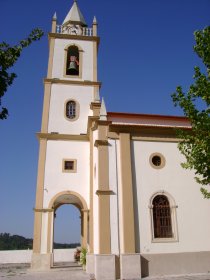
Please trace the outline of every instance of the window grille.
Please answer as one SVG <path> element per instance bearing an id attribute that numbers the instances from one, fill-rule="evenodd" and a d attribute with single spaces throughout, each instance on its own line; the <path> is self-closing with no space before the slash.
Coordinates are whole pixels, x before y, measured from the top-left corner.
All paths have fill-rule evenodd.
<path id="1" fill-rule="evenodd" d="M 153 200 L 153 216 L 154 234 L 154 238 L 172 238 L 173 236 L 172 231 L 171 214 L 170 205 L 167 197 L 163 195 L 157 195 Z"/>
<path id="2" fill-rule="evenodd" d="M 74 119 L 76 116 L 76 102 L 74 101 L 69 101 L 68 103 L 67 101 L 66 108 L 66 114 L 67 118 L 72 119 Z"/>

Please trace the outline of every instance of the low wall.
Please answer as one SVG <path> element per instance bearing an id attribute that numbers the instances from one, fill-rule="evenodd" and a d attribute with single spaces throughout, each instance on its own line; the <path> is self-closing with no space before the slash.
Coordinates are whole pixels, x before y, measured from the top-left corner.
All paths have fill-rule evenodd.
<path id="1" fill-rule="evenodd" d="M 0 251 L 0 264 L 15 263 L 31 263 L 32 254 L 32 250 L 11 250 L 9 251 Z M 75 249 L 55 249 L 54 252 L 54 262 L 73 262 L 74 260 L 74 255 Z"/>
<path id="2" fill-rule="evenodd" d="M 160 254 L 142 254 L 141 257 L 142 277 L 153 276 L 172 275 L 185 274 L 208 273 L 210 272 L 210 252 L 206 251 L 207 252 L 194 252 L 182 253 Z"/>

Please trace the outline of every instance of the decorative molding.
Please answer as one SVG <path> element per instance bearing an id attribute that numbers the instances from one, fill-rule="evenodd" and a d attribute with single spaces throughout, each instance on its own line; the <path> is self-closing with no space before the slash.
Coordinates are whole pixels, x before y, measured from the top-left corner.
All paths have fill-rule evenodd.
<path id="1" fill-rule="evenodd" d="M 101 146 L 108 146 L 109 144 L 108 140 L 95 140 L 94 146 L 96 147 Z"/>
<path id="2" fill-rule="evenodd" d="M 55 84 L 53 83 L 58 84 L 66 84 L 77 85 L 92 86 L 96 86 L 100 88 L 102 84 L 101 82 L 97 82 L 84 80 L 79 81 L 78 79 L 78 81 L 74 80 L 64 80 L 56 78 L 48 79 L 50 78 L 45 78 L 44 81 L 44 83 Z"/>
<path id="3" fill-rule="evenodd" d="M 34 212 L 40 212 L 44 213 L 48 212 L 52 212 L 55 210 L 51 208 L 33 208 Z"/>
<path id="4" fill-rule="evenodd" d="M 100 38 L 97 36 L 90 36 L 74 35 L 67 34 L 53 33 L 49 33 L 48 36 L 49 40 L 50 38 L 69 39 L 77 40 L 88 41 L 93 41 L 97 42 L 98 45 L 100 42 Z"/>
<path id="5" fill-rule="evenodd" d="M 82 141 L 89 141 L 89 138 L 87 134 L 77 135 L 61 134 L 57 133 L 59 132 L 43 133 L 40 132 L 36 133 L 38 139 L 41 140 L 39 139 L 56 140 L 71 140 L 75 141 L 73 140 Z"/>
<path id="6" fill-rule="evenodd" d="M 113 191 L 109 190 L 97 190 L 96 193 L 96 195 L 114 195 L 115 193 Z"/>

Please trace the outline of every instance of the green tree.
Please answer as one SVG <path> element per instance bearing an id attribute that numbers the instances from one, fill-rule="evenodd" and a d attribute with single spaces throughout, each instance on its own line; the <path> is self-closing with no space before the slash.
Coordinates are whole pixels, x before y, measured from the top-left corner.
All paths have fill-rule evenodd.
<path id="1" fill-rule="evenodd" d="M 14 80 L 17 76 L 14 72 L 9 72 L 9 70 L 17 61 L 20 56 L 23 49 L 28 46 L 34 41 L 36 41 L 40 39 L 43 35 L 43 31 L 39 29 L 34 29 L 30 34 L 25 40 L 21 40 L 18 44 L 14 46 L 10 46 L 10 45 L 4 42 L 0 43 L 0 118 L 1 120 L 6 119 L 7 119 L 8 115 L 8 110 L 7 108 L 2 106 L 2 98 L 5 94 L 7 91 L 9 86 L 11 86 Z"/>
<path id="2" fill-rule="evenodd" d="M 193 83 L 189 88 L 187 92 L 184 92 L 181 86 L 176 87 L 176 92 L 172 94 L 172 98 L 175 105 L 180 107 L 183 111 L 184 115 L 191 120 L 192 130 L 188 131 L 184 130 L 178 131 L 178 135 L 181 139 L 178 147 L 181 152 L 186 158 L 186 162 L 182 163 L 182 167 L 189 169 L 193 169 L 195 173 L 195 178 L 198 183 L 202 185 L 201 190 L 205 198 L 210 198 L 210 192 L 207 191 L 206 187 L 210 182 L 210 105 L 210 33 L 210 25 L 201 31 L 197 31 L 194 33 L 195 39 L 195 43 L 194 50 L 201 59 L 203 63 L 202 71 L 197 65 L 194 69 Z"/>

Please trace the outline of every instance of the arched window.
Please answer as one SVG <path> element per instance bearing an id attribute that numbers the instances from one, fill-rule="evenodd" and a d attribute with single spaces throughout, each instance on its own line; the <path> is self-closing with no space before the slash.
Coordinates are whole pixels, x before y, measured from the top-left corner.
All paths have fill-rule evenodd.
<path id="1" fill-rule="evenodd" d="M 75 119 L 76 117 L 76 102 L 72 100 L 71 100 L 67 102 L 66 105 L 66 117 L 70 119 Z"/>
<path id="2" fill-rule="evenodd" d="M 80 62 L 79 59 L 79 50 L 77 46 L 70 46 L 67 50 L 66 68 L 66 75 L 80 76 L 79 75 L 79 71 L 80 71 L 79 67 Z"/>
<path id="3" fill-rule="evenodd" d="M 154 238 L 171 238 L 173 237 L 172 228 L 171 211 L 169 202 L 168 198 L 164 195 L 159 195 L 155 196 L 152 202 L 153 216 L 153 224 L 154 234 Z"/>

